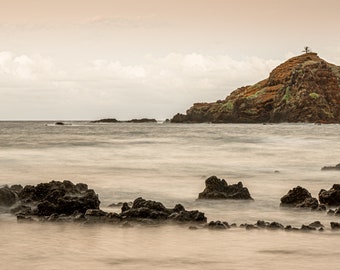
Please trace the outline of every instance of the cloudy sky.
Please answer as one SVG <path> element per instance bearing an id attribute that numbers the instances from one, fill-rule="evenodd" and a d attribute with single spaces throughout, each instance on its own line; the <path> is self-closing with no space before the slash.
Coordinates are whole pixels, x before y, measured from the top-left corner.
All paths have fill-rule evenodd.
<path id="1" fill-rule="evenodd" d="M 95 119 L 107 117 L 122 119 L 149 117 L 160 119 L 169 118 L 178 112 L 183 112 L 195 102 L 221 100 L 238 87 L 254 83 L 267 77 L 270 70 L 289 57 L 300 54 L 304 46 L 308 45 L 325 60 L 340 65 L 340 37 L 339 33 L 340 17 L 340 1 L 334 0 L 163 0 L 0 0 L 0 120 L 39 120 Z"/>

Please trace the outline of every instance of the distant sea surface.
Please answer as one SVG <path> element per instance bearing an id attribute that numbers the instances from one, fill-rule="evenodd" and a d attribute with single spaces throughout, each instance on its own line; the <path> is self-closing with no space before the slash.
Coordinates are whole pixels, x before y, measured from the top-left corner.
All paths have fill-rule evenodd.
<path id="1" fill-rule="evenodd" d="M 307 188 L 316 198 L 320 189 L 328 189 L 335 183 L 340 184 L 340 171 L 320 171 L 323 166 L 340 164 L 340 125 L 286 124 L 269 125 L 253 124 L 164 124 L 149 123 L 137 124 L 130 123 L 96 124 L 85 122 L 67 122 L 62 127 L 51 122 L 0 122 L 0 185 L 11 184 L 33 185 L 54 180 L 70 180 L 75 183 L 84 182 L 97 192 L 101 201 L 101 208 L 107 211 L 120 211 L 120 208 L 108 208 L 108 204 L 133 200 L 138 197 L 160 201 L 170 208 L 180 202 L 189 210 L 197 209 L 204 212 L 209 220 L 222 220 L 231 223 L 254 223 L 258 220 L 276 221 L 286 225 L 300 226 L 318 220 L 326 226 L 325 232 L 248 231 L 239 227 L 224 231 L 190 230 L 185 226 L 136 227 L 124 228 L 106 225 L 52 224 L 18 224 L 15 217 L 7 214 L 0 214 L 0 241 L 1 269 L 158 269 L 340 269 L 340 232 L 331 232 L 329 221 L 340 222 L 340 217 L 329 216 L 324 212 L 315 212 L 279 208 L 280 198 L 297 185 Z M 198 192 L 203 191 L 205 178 L 213 175 L 223 178 L 230 184 L 241 181 L 249 190 L 255 201 L 197 201 Z"/>

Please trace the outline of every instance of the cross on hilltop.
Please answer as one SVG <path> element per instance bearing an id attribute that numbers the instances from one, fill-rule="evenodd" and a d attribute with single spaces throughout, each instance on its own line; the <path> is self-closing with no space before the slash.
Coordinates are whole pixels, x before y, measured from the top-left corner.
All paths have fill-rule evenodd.
<path id="1" fill-rule="evenodd" d="M 305 46 L 303 51 L 301 52 L 310 53 L 311 51 L 310 47 L 306 46 Z"/>

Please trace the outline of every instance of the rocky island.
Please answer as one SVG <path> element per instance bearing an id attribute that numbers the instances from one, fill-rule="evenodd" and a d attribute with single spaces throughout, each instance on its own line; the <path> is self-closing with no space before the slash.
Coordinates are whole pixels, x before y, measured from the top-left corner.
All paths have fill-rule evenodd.
<path id="1" fill-rule="evenodd" d="M 172 123 L 201 123 L 205 122 L 218 123 L 261 123 L 270 122 L 274 123 L 287 122 L 330 123 L 340 123 L 340 67 L 329 63 L 319 57 L 316 53 L 308 52 L 298 56 L 294 57 L 288 60 L 277 67 L 270 73 L 269 77 L 253 85 L 239 88 L 224 99 L 211 103 L 196 103 L 183 114 L 176 114 L 171 120 Z"/>
<path id="2" fill-rule="evenodd" d="M 157 120 L 155 119 L 144 118 L 138 119 L 133 119 L 124 121 L 118 120 L 115 118 L 104 118 L 99 120 L 91 121 L 91 123 L 157 123 Z"/>

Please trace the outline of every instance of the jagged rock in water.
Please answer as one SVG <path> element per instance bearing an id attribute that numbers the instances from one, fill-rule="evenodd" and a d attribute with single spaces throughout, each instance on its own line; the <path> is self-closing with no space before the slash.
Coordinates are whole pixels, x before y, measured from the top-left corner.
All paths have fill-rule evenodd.
<path id="1" fill-rule="evenodd" d="M 336 206 L 340 205 L 340 184 L 334 184 L 332 188 L 331 189 L 327 191 L 323 189 L 319 191 L 319 201 L 324 204 L 327 205 L 332 206 Z"/>
<path id="2" fill-rule="evenodd" d="M 330 221 L 331 229 L 335 230 L 339 230 L 340 228 L 340 223 L 336 222 L 331 222 Z"/>
<path id="3" fill-rule="evenodd" d="M 300 230 L 305 231 L 315 231 L 316 229 L 317 228 L 307 225 L 302 225 L 300 229 Z"/>
<path id="4" fill-rule="evenodd" d="M 309 208 L 313 210 L 314 210 L 318 209 L 319 205 L 318 200 L 316 198 L 310 197 L 311 198 L 307 198 L 301 203 L 299 203 L 295 206 L 298 208 Z"/>
<path id="5" fill-rule="evenodd" d="M 242 87 L 232 92 L 226 99 L 217 101 L 212 103 L 196 103 L 183 114 L 177 114 L 170 121 L 174 123 L 199 123 L 203 122 L 224 123 L 229 123 L 233 122 L 238 123 L 289 122 L 332 123 L 340 123 L 340 67 L 329 63 L 322 59 L 315 53 L 304 53 L 306 54 L 291 58 L 274 69 L 270 74 L 268 78 L 259 82 L 254 85 Z"/>
<path id="6" fill-rule="evenodd" d="M 320 221 L 316 221 L 314 222 L 313 222 L 308 225 L 309 227 L 320 228 L 324 227 L 323 223 L 322 225 Z"/>
<path id="7" fill-rule="evenodd" d="M 203 192 L 199 193 L 198 199 L 224 199 L 247 200 L 252 200 L 252 198 L 247 188 L 243 186 L 242 182 L 237 183 L 239 184 L 228 185 L 226 181 L 224 179 L 220 179 L 215 176 L 211 176 L 205 180 L 205 184 L 206 186 Z"/>
<path id="8" fill-rule="evenodd" d="M 334 166 L 326 166 L 321 169 L 322 170 L 339 170 L 340 172 L 340 163 Z"/>
<path id="9" fill-rule="evenodd" d="M 281 198 L 281 206 L 290 206 L 295 207 L 298 205 L 304 205 L 306 199 L 308 199 L 308 201 L 311 199 L 313 199 L 309 191 L 302 187 L 298 186 L 290 190 L 289 191 L 289 192 Z"/>
<path id="10" fill-rule="evenodd" d="M 104 118 L 106 119 L 94 120 L 96 121 L 91 121 L 91 123 L 157 123 L 157 120 L 155 119 L 145 118 L 137 119 L 133 119 L 125 121 L 120 121 L 114 118 Z"/>
<path id="11" fill-rule="evenodd" d="M 76 211 L 81 213 L 85 213 L 87 209 L 99 209 L 100 202 L 96 193 L 92 189 L 88 189 L 87 185 L 82 183 L 74 185 L 72 182 L 66 180 L 62 182 L 58 181 L 52 181 L 48 183 L 42 183 L 35 186 L 26 185 L 18 195 L 21 205 L 31 207 L 30 211 L 25 211 L 26 214 L 33 214 L 39 216 L 49 216 L 53 214 L 59 214 L 71 215 Z"/>
<path id="12" fill-rule="evenodd" d="M 196 210 L 192 211 L 187 211 L 182 205 L 178 204 L 172 209 L 166 207 L 160 202 L 153 201 L 144 199 L 140 197 L 133 202 L 132 207 L 123 209 L 120 215 L 124 220 L 131 220 L 148 219 L 162 221 L 168 221 L 168 220 L 176 222 L 194 222 L 205 223 L 206 219 L 205 214 Z"/>
<path id="13" fill-rule="evenodd" d="M 0 188 L 0 207 L 10 207 L 16 203 L 18 198 L 17 193 L 11 188 L 7 186 L 4 186 Z"/>
<path id="14" fill-rule="evenodd" d="M 216 221 L 211 221 L 207 224 L 207 228 L 209 229 L 216 230 L 224 230 L 231 227 L 229 225 L 227 222 L 222 222 L 218 220 Z"/>

